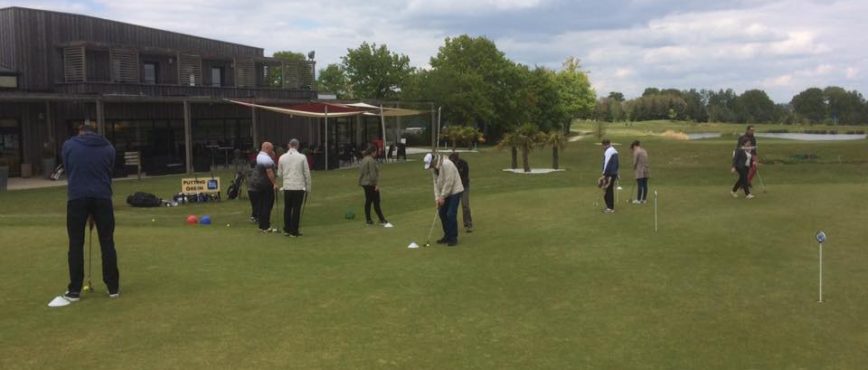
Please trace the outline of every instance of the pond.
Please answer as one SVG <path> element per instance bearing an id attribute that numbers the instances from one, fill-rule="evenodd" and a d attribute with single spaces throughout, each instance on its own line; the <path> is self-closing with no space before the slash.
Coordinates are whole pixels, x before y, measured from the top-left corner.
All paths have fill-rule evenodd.
<path id="1" fill-rule="evenodd" d="M 755 136 L 763 138 L 771 138 L 806 141 L 837 141 L 860 140 L 866 139 L 866 134 L 819 134 L 797 133 L 756 133 Z"/>

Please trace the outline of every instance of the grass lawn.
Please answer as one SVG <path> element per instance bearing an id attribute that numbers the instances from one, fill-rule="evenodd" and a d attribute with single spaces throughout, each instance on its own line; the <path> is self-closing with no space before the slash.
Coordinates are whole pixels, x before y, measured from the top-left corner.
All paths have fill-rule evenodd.
<path id="1" fill-rule="evenodd" d="M 510 153 L 487 150 L 463 155 L 471 165 L 474 233 L 461 233 L 459 248 L 405 249 L 412 240 L 423 244 L 434 211 L 430 178 L 418 160 L 382 168 L 383 209 L 395 229 L 364 226 L 363 194 L 353 169 L 314 173 L 314 187 L 298 239 L 256 233 L 247 220 L 249 208 L 245 200 L 170 208 L 134 209 L 123 203 L 126 195 L 142 189 L 168 198 L 179 189 L 178 177 L 115 182 L 116 231 L 122 292 L 118 300 L 107 299 L 98 264 L 94 269 L 97 292 L 66 308 L 50 309 L 45 305 L 67 285 L 65 214 L 65 187 L 0 193 L 0 279 L 5 283 L 0 296 L 0 368 L 129 369 L 252 368 L 346 369 L 861 369 L 868 361 L 868 253 L 865 248 L 866 188 L 868 177 L 866 142 L 818 143 L 760 139 L 761 154 L 770 164 L 759 168 L 768 193 L 755 183 L 757 198 L 749 201 L 728 195 L 735 178 L 728 171 L 734 137 L 696 141 L 677 141 L 655 136 L 639 136 L 650 155 L 652 192 L 659 192 L 660 230 L 654 233 L 652 205 L 624 205 L 632 180 L 628 144 L 637 132 L 609 131 L 621 152 L 623 187 L 615 215 L 600 213 L 601 193 L 593 185 L 600 171 L 602 152 L 589 139 L 571 143 L 561 157 L 565 172 L 542 175 L 504 174 Z M 824 304 L 817 303 L 817 246 L 812 237 L 821 228 L 830 236 L 824 251 Z M 183 218 L 189 213 L 212 216 L 214 226 L 187 226 Z M 550 149 L 541 150 L 531 156 L 532 167 L 550 167 Z M 348 208 L 358 216 L 351 221 L 342 218 Z M 801 154 L 816 154 L 816 159 L 802 160 Z"/>

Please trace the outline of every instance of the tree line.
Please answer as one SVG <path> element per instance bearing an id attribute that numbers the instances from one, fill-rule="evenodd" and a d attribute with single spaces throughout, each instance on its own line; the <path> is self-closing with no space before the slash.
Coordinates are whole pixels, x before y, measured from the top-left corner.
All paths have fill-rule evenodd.
<path id="1" fill-rule="evenodd" d="M 592 119 L 612 122 L 616 121 L 675 120 L 700 122 L 750 123 L 815 124 L 819 123 L 832 124 L 868 124 L 868 104 L 860 92 L 854 90 L 848 91 L 838 86 L 830 86 L 823 89 L 814 87 L 806 89 L 793 97 L 789 103 L 775 104 L 763 90 L 757 89 L 748 90 L 739 95 L 731 89 L 711 90 L 684 90 L 649 88 L 645 89 L 641 97 L 625 101 L 623 94 L 619 92 L 611 92 L 608 96 L 597 99 Z"/>

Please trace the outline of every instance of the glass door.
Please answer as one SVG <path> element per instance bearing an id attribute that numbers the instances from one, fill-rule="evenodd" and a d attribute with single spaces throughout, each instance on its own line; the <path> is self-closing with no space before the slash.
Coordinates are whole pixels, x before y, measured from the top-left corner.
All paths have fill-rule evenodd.
<path id="1" fill-rule="evenodd" d="M 5 165 L 9 167 L 9 177 L 16 177 L 20 176 L 20 167 L 22 158 L 21 141 L 20 126 L 17 120 L 13 119 L 0 119 L 0 165 Z"/>

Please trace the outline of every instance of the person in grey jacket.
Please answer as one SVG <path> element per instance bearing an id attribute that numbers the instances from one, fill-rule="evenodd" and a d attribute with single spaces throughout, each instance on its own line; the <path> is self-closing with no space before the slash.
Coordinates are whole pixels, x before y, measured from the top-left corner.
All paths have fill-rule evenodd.
<path id="1" fill-rule="evenodd" d="M 364 151 L 364 157 L 360 163 L 358 184 L 364 189 L 365 199 L 365 206 L 364 206 L 366 221 L 367 225 L 373 225 L 373 221 L 371 217 L 371 206 L 373 205 L 380 224 L 386 227 L 391 227 L 391 225 L 386 219 L 381 209 L 380 202 L 379 173 L 378 165 L 373 156 L 377 152 L 377 148 L 373 145 L 369 144 Z"/>
<path id="2" fill-rule="evenodd" d="M 311 176 L 306 156 L 298 151 L 299 141 L 293 138 L 288 145 L 289 150 L 278 159 L 278 175 L 282 180 L 282 188 L 284 195 L 284 220 L 283 231 L 285 236 L 298 237 L 302 235 L 299 231 L 301 213 L 301 209 L 307 192 L 311 190 Z"/>
<path id="3" fill-rule="evenodd" d="M 648 179 L 649 175 L 648 156 L 647 151 L 641 147 L 639 141 L 635 140 L 631 144 L 630 148 L 633 153 L 633 165 L 634 175 L 637 185 L 637 198 L 632 202 L 635 204 L 646 203 L 648 191 Z"/>
<path id="4" fill-rule="evenodd" d="M 428 153 L 424 158 L 424 168 L 432 171 L 435 202 L 438 208 L 444 235 L 441 239 L 437 240 L 437 244 L 445 244 L 448 246 L 456 246 L 458 242 L 457 212 L 464 189 L 460 177 L 458 170 L 453 162 L 444 156 L 434 153 Z"/>

